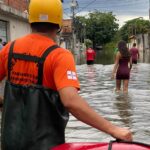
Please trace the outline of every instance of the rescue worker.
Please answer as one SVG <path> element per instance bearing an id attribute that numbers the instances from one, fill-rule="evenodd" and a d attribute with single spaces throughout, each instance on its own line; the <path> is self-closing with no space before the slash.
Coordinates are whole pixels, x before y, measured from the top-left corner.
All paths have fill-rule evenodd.
<path id="1" fill-rule="evenodd" d="M 29 22 L 32 29 L 32 33 L 16 40 L 16 41 L 7 44 L 0 53 L 0 81 L 6 77 L 7 77 L 4 96 L 4 102 L 2 120 L 2 150 L 48 150 L 55 146 L 65 142 L 65 134 L 64 132 L 69 116 L 68 112 L 72 113 L 76 118 L 116 138 L 124 140 L 132 141 L 132 135 L 129 130 L 115 126 L 95 112 L 78 93 L 79 88 L 80 88 L 76 73 L 75 65 L 72 54 L 68 50 L 58 47 L 54 40 L 58 31 L 62 25 L 62 4 L 60 0 L 31 0 L 29 7 Z"/>

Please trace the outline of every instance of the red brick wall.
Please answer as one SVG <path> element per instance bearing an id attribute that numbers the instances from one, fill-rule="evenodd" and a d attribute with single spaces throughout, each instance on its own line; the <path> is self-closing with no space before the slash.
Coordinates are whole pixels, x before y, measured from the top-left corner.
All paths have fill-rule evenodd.
<path id="1" fill-rule="evenodd" d="M 5 4 L 10 6 L 22 12 L 26 10 L 27 10 L 28 6 L 28 1 L 30 0 L 4 0 L 4 2 Z"/>

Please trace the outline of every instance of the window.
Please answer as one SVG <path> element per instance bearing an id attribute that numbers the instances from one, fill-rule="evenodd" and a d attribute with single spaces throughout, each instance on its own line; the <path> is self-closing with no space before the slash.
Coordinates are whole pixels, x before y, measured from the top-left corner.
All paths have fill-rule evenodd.
<path id="1" fill-rule="evenodd" d="M 3 41 L 4 42 L 8 42 L 7 35 L 7 22 L 2 20 L 0 20 L 0 37 Z"/>

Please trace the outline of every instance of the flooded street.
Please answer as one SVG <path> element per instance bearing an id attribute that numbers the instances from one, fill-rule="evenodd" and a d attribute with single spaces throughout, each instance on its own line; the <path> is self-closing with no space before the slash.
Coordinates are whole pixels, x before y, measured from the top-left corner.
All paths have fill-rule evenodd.
<path id="1" fill-rule="evenodd" d="M 77 70 L 81 85 L 80 95 L 84 97 L 93 108 L 99 113 L 103 115 L 103 116 L 117 125 L 130 128 L 134 135 L 134 140 L 141 142 L 150 143 L 150 64 L 139 64 L 133 67 L 131 74 L 131 78 L 129 86 L 129 93 L 125 95 L 124 93 L 117 94 L 114 92 L 115 84 L 115 80 L 110 80 L 113 65 L 98 65 L 90 66 L 85 65 L 77 66 Z M 72 116 L 70 116 L 70 121 L 68 124 L 66 132 L 66 138 L 67 142 L 97 142 L 108 141 L 113 138 L 78 121 Z"/>
<path id="2" fill-rule="evenodd" d="M 81 85 L 80 95 L 84 97 L 88 102 L 97 112 L 101 114 L 106 118 L 114 123 L 123 127 L 129 127 L 134 134 L 134 140 L 139 142 L 150 143 L 150 64 L 139 64 L 133 67 L 131 74 L 131 78 L 129 86 L 129 93 L 125 95 L 121 93 L 117 95 L 114 91 L 115 85 L 115 80 L 111 80 L 111 73 L 113 65 L 98 65 L 90 66 L 85 65 L 77 66 L 77 70 Z M 107 142 L 113 138 L 95 129 L 88 126 L 81 122 L 76 120 L 73 116 L 70 116 L 70 120 L 67 127 L 66 132 L 66 138 L 67 142 Z M 3 88 L 0 88 L 1 93 Z"/>

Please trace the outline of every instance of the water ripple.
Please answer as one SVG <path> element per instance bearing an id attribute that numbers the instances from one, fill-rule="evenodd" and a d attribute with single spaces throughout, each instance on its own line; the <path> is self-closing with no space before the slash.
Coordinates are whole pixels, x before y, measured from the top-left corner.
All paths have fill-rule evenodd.
<path id="1" fill-rule="evenodd" d="M 85 98 L 92 107 L 99 113 L 117 125 L 130 128 L 134 135 L 134 140 L 137 141 L 150 143 L 150 110 L 149 112 L 150 106 L 150 64 L 139 64 L 134 66 L 131 72 L 131 79 L 129 85 L 129 92 L 127 95 L 123 94 L 116 94 L 114 91 L 115 85 L 115 81 L 110 78 L 113 65 L 99 65 L 89 66 L 85 65 L 77 66 L 77 70 L 79 79 L 81 84 L 81 88 L 80 95 Z M 66 138 L 68 142 L 95 142 L 108 141 L 113 138 L 77 120 L 71 115 L 67 128 L 66 133 Z"/>

